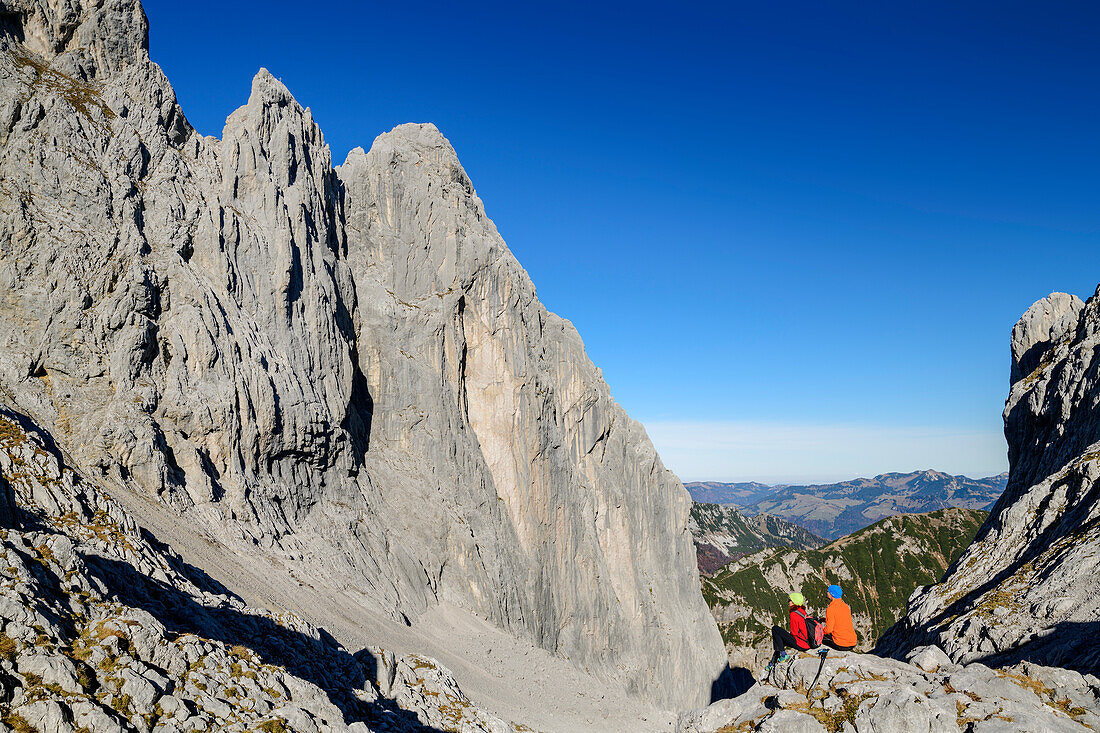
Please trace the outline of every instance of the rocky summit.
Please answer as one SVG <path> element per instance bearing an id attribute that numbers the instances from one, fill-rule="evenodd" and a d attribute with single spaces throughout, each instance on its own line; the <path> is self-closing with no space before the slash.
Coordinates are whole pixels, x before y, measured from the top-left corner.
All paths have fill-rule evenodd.
<path id="1" fill-rule="evenodd" d="M 340 622 L 336 601 L 408 625 L 440 605 L 462 609 L 607 681 L 674 708 L 703 704 L 725 664 L 720 637 L 700 595 L 684 487 L 662 464 L 641 426 L 616 403 L 573 326 L 545 309 L 527 275 L 499 236 L 450 144 L 433 125 L 402 125 L 336 166 L 312 115 L 265 69 L 256 74 L 246 103 L 229 117 L 219 140 L 193 130 L 160 68 L 148 58 L 148 24 L 137 0 L 0 1 L 0 402 L 49 437 L 83 481 L 185 541 L 220 548 L 206 557 L 244 558 L 258 576 L 294 575 L 323 623 Z"/>
<path id="2" fill-rule="evenodd" d="M 743 696 L 708 706 L 730 678 L 722 638 L 700 592 L 686 489 L 662 464 L 644 430 L 615 402 L 573 325 L 549 312 L 496 230 L 449 141 L 431 124 L 400 125 L 336 165 L 312 114 L 271 74 L 261 69 L 217 138 L 196 133 L 149 52 L 147 19 L 137 0 L 0 0 L 0 652 L 0 732 L 100 733 L 396 731 L 655 730 L 1076 730 L 1097 725 L 1095 488 L 1100 477 L 1096 365 L 1100 302 L 1055 295 L 1032 308 L 1013 332 L 1012 390 L 1005 416 L 1012 468 L 1007 489 L 972 545 L 940 584 L 919 591 L 876 655 L 796 655 L 773 669 Z"/>

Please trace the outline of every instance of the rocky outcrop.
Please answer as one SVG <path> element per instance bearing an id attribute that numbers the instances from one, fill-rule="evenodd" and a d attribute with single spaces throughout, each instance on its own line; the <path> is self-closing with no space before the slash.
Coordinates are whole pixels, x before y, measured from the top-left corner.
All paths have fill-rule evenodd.
<path id="1" fill-rule="evenodd" d="M 678 733 L 708 733 L 736 731 L 831 733 L 843 730 L 858 733 L 992 733 L 1048 731 L 1081 732 L 1100 728 L 1100 682 L 1095 677 L 1025 662 L 1008 669 L 994 669 L 978 663 L 957 666 L 936 646 L 913 649 L 907 663 L 863 654 L 830 651 L 823 662 L 817 655 L 801 653 L 776 667 L 769 677 L 742 695 L 681 716 L 677 728 Z"/>
<path id="2" fill-rule="evenodd" d="M 246 104 L 229 117 L 220 140 L 198 135 L 187 122 L 165 77 L 148 58 L 146 20 L 136 0 L 0 2 L 0 394 L 50 430 L 79 470 L 155 498 L 212 540 L 309 573 L 316 587 L 355 588 L 361 601 L 398 619 L 410 619 L 446 599 L 602 675 L 673 706 L 701 703 L 724 664 L 719 635 L 699 594 L 685 491 L 661 463 L 642 428 L 615 403 L 574 328 L 542 307 L 530 280 L 500 239 L 448 141 L 431 125 L 400 126 L 334 169 L 320 129 L 280 82 L 261 70 Z"/>
<path id="3" fill-rule="evenodd" d="M 1096 560 L 1100 539 L 1100 361 L 1100 297 L 1092 297 L 1081 309 L 1071 297 L 1055 294 L 1031 307 L 1013 331 L 1013 370 L 1019 373 L 1036 363 L 1024 376 L 1014 379 L 1004 414 L 1011 470 L 1008 487 L 973 543 L 939 584 L 923 588 L 910 599 L 908 613 L 880 644 L 881 651 L 899 656 L 918 645 L 937 643 L 956 661 L 980 660 L 995 666 L 1025 661 L 1095 673 L 1100 669 L 1100 653 L 1095 641 L 1100 622 Z"/>
<path id="4" fill-rule="evenodd" d="M 398 518 L 412 507 L 439 507 L 440 515 L 413 528 L 432 549 L 428 575 L 439 578 L 436 594 L 456 601 L 507 627 L 523 629 L 544 647 L 562 651 L 589 666 L 615 665 L 643 687 L 677 695 L 688 694 L 671 670 L 695 668 L 699 648 L 707 659 L 718 639 L 702 615 L 706 607 L 682 603 L 692 595 L 693 573 L 665 574 L 666 563 L 678 568 L 695 559 L 689 533 L 684 532 L 690 502 L 680 483 L 661 464 L 643 430 L 612 399 L 599 371 L 587 358 L 575 328 L 540 305 L 530 279 L 501 240 L 447 140 L 431 125 L 404 125 L 376 139 L 370 151 L 354 150 L 337 172 L 344 187 L 349 261 L 356 277 L 361 368 L 374 401 L 371 449 L 365 457 L 367 470 Z M 675 635 L 656 659 L 651 636 L 630 629 L 667 626 L 662 609 L 681 607 L 678 625 L 694 629 L 688 636 Z M 450 508 L 471 531 L 442 535 Z M 465 572 L 443 572 L 447 562 Z M 473 572 L 483 575 L 472 587 Z"/>
<path id="5" fill-rule="evenodd" d="M 471 704 L 447 670 L 431 659 L 415 655 L 399 658 L 378 649 L 351 655 L 324 632 L 289 614 L 273 614 L 249 607 L 154 539 L 92 482 L 72 470 L 46 433 L 22 416 L 0 408 L 0 474 L 9 482 L 27 519 L 24 529 L 0 531 L 0 687 L 0 721 L 16 730 L 173 731 L 195 730 L 394 731 L 448 730 L 506 732 L 516 728 Z"/>
<path id="6" fill-rule="evenodd" d="M 1022 316 L 1012 330 L 1011 339 L 1012 360 L 1010 374 L 1010 385 L 1015 383 L 1033 373 L 1050 351 L 1065 337 L 1075 330 L 1084 304 L 1077 296 L 1057 292 L 1034 303 Z"/>

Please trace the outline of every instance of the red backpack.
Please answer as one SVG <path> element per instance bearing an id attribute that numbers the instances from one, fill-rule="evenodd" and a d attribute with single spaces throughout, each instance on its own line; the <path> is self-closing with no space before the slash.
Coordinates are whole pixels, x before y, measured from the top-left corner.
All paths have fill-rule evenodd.
<path id="1" fill-rule="evenodd" d="M 820 620 L 809 616 L 799 609 L 796 613 L 803 617 L 806 630 L 807 643 L 809 649 L 813 649 L 822 645 L 825 631 L 825 624 Z"/>

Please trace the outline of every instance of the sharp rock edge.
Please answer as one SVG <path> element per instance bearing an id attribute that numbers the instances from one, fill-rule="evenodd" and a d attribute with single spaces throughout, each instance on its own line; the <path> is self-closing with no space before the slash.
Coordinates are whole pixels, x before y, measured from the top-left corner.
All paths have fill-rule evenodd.
<path id="1" fill-rule="evenodd" d="M 630 689 L 679 708 L 705 702 L 725 663 L 720 637 L 700 596 L 684 489 L 661 463 L 643 429 L 615 403 L 574 328 L 539 304 L 533 285 L 495 230 L 450 144 L 432 125 L 401 125 L 334 169 L 320 129 L 282 84 L 261 69 L 246 104 L 228 118 L 221 139 L 200 136 L 188 123 L 159 67 L 149 60 L 147 19 L 135 0 L 0 2 L 0 386 L 9 403 L 49 430 L 79 469 L 96 480 L 140 490 L 224 544 L 309 570 L 316 587 L 355 588 L 363 602 L 397 618 L 414 617 L 441 601 L 452 602 Z"/>

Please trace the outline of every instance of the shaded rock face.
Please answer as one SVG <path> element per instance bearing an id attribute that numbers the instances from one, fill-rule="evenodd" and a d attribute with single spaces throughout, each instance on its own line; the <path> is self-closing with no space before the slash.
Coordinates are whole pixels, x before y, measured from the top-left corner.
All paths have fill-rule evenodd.
<path id="1" fill-rule="evenodd" d="M 974 541 L 939 584 L 919 590 L 910 600 L 907 615 L 881 640 L 880 650 L 897 656 L 921 644 L 937 643 L 956 661 L 980 660 L 999 665 L 1022 661 L 1061 666 L 1095 674 L 1100 668 L 1100 653 L 1094 639 L 1100 626 L 1100 583 L 1097 572 L 1097 549 L 1100 545 L 1100 366 L 1100 297 L 1093 296 L 1081 309 L 1071 298 L 1055 294 L 1031 307 L 1013 331 L 1013 365 L 1021 371 L 1037 358 L 1032 370 L 1013 382 L 1004 415 L 1011 469 L 1008 487 Z"/>
<path id="2" fill-rule="evenodd" d="M 188 124 L 161 69 L 148 60 L 146 18 L 134 1 L 0 3 L 0 328 L 0 393 L 51 430 L 81 470 L 158 498 L 211 537 L 299 567 L 325 586 L 357 588 L 362 601 L 397 617 L 412 617 L 444 598 L 668 705 L 702 702 L 724 664 L 720 638 L 699 593 L 685 490 L 661 463 L 642 428 L 619 408 L 573 327 L 541 306 L 532 283 L 500 238 L 447 140 L 431 125 L 403 125 L 335 168 L 313 117 L 265 70 L 256 75 L 247 104 L 228 118 L 221 140 L 199 136 Z"/>

